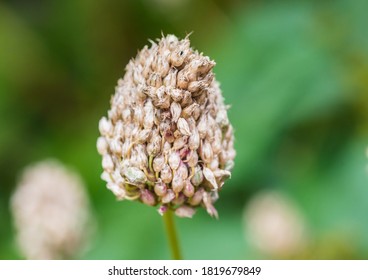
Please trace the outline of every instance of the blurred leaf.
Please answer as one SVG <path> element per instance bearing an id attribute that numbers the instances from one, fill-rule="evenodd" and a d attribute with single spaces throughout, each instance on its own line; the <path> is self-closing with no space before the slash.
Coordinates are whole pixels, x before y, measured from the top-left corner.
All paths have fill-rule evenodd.
<path id="1" fill-rule="evenodd" d="M 217 77 L 221 81 L 224 94 L 228 103 L 233 104 L 229 114 L 235 128 L 236 138 L 237 155 L 232 184 L 240 186 L 246 175 L 252 173 L 259 166 L 261 157 L 266 156 L 266 151 L 285 128 L 307 118 L 325 114 L 332 110 L 345 99 L 341 82 L 341 72 L 337 66 L 338 62 L 312 38 L 314 30 L 310 27 L 313 20 L 313 10 L 307 5 L 287 5 L 273 4 L 244 15 L 238 23 L 233 34 L 217 47 L 218 57 Z"/>

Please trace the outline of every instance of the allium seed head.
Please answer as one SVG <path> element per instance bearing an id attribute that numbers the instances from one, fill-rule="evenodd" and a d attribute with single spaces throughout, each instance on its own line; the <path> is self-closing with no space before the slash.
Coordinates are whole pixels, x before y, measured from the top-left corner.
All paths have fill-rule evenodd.
<path id="1" fill-rule="evenodd" d="M 26 168 L 22 174 L 20 181 L 11 199 L 11 211 L 13 215 L 16 232 L 16 240 L 23 256 L 27 259 L 59 259 L 76 258 L 90 237 L 92 221 L 90 213 L 89 201 L 81 178 L 74 172 L 66 168 L 60 163 L 54 160 L 46 160 L 30 166 Z M 110 183 L 107 185 L 118 197 L 122 191 L 116 184 Z M 110 176 L 105 171 L 101 177 L 106 178 Z"/>
<path id="2" fill-rule="evenodd" d="M 280 192 L 274 191 L 264 191 L 255 195 L 249 202 L 244 209 L 243 219 L 244 225 L 244 236 L 250 244 L 261 253 L 268 257 L 279 259 L 282 258 L 289 258 L 295 254 L 299 254 L 310 241 L 308 234 L 308 225 L 303 214 L 296 203 L 289 197 Z"/>
<path id="3" fill-rule="evenodd" d="M 99 128 L 101 134 L 97 142 L 97 148 L 102 157 L 103 174 L 101 178 L 107 182 L 107 186 L 119 199 L 138 200 L 148 205 L 158 205 L 160 214 L 171 208 L 179 217 L 191 217 L 195 212 L 195 207 L 203 206 L 211 216 L 217 217 L 217 212 L 213 205 L 226 179 L 230 177 L 230 172 L 234 164 L 235 151 L 233 147 L 234 138 L 233 131 L 227 115 L 227 107 L 224 103 L 221 91 L 212 71 L 215 62 L 191 48 L 189 38 L 179 40 L 175 35 L 168 35 L 153 43 L 150 48 L 146 46 L 138 54 L 136 58 L 131 60 L 127 66 L 124 78 L 119 80 L 107 116 L 100 119 Z"/>

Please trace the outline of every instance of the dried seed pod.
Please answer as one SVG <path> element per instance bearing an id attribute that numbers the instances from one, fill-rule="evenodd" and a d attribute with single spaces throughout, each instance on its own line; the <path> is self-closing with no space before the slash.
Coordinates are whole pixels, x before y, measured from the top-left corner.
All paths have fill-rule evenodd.
<path id="1" fill-rule="evenodd" d="M 123 143 L 122 148 L 122 157 L 128 157 L 129 154 L 132 147 L 132 143 L 128 140 L 127 140 Z"/>
<path id="2" fill-rule="evenodd" d="M 110 149 L 112 153 L 121 154 L 122 152 L 122 144 L 120 140 L 121 139 L 115 138 L 110 141 Z"/>
<path id="3" fill-rule="evenodd" d="M 178 125 L 177 123 L 178 129 L 179 130 L 181 134 L 190 136 L 191 134 L 188 123 L 187 122 L 184 118 L 179 118 L 178 121 Z"/>
<path id="4" fill-rule="evenodd" d="M 167 75 L 163 80 L 163 85 L 167 87 L 170 87 L 175 88 L 176 86 L 177 72 L 178 72 L 176 68 L 170 68 L 170 69 Z"/>
<path id="5" fill-rule="evenodd" d="M 186 145 L 188 138 L 188 136 L 184 136 L 180 137 L 176 139 L 175 140 L 173 144 L 173 148 L 174 150 L 178 150 L 182 148 Z"/>
<path id="6" fill-rule="evenodd" d="M 106 116 L 105 118 L 104 116 L 99 122 L 99 130 L 101 134 L 102 135 L 104 136 L 111 135 L 113 131 L 113 127 L 111 121 L 107 120 Z"/>
<path id="7" fill-rule="evenodd" d="M 207 194 L 206 192 L 204 193 L 203 194 L 203 202 L 209 215 L 218 219 L 218 214 L 217 210 L 213 206 L 211 197 L 208 192 Z"/>
<path id="8" fill-rule="evenodd" d="M 164 156 L 161 154 L 157 156 L 156 156 L 153 161 L 153 168 L 155 172 L 159 172 L 163 169 L 165 162 Z"/>
<path id="9" fill-rule="evenodd" d="M 189 105 L 193 102 L 191 95 L 191 92 L 187 91 L 185 91 L 183 95 L 183 98 L 180 105 L 184 108 L 185 107 Z"/>
<path id="10" fill-rule="evenodd" d="M 183 190 L 185 182 L 181 176 L 176 172 L 173 177 L 171 187 L 172 185 L 172 190 L 177 194 Z"/>
<path id="11" fill-rule="evenodd" d="M 188 155 L 187 158 L 187 163 L 189 167 L 193 167 L 197 166 L 198 162 L 198 154 L 195 150 L 191 150 Z"/>
<path id="12" fill-rule="evenodd" d="M 188 84 L 189 80 L 184 69 L 180 71 L 179 70 L 177 77 L 177 84 L 178 88 L 183 89 L 187 89 Z"/>
<path id="13" fill-rule="evenodd" d="M 168 184 L 171 183 L 172 179 L 172 171 L 169 166 L 170 165 L 165 164 L 162 169 L 160 173 L 160 177 L 164 183 Z"/>
<path id="14" fill-rule="evenodd" d="M 127 66 L 124 78 L 119 79 L 114 95 L 111 99 L 111 107 L 108 111 L 108 118 L 102 117 L 99 123 L 100 137 L 97 142 L 97 150 L 103 157 L 102 163 L 104 170 L 102 177 L 106 182 L 109 189 L 120 199 L 138 200 L 149 205 L 158 204 L 160 214 L 164 213 L 168 209 L 177 210 L 177 214 L 183 216 L 191 216 L 194 212 L 192 207 L 203 206 L 211 216 L 216 216 L 212 196 L 213 190 L 220 190 L 234 164 L 235 151 L 233 147 L 234 140 L 233 131 L 227 115 L 227 107 L 224 103 L 221 91 L 212 71 L 215 62 L 190 47 L 189 39 L 180 40 L 173 35 L 168 35 L 155 42 L 151 41 L 152 47 L 145 47 Z"/>
<path id="15" fill-rule="evenodd" d="M 138 168 L 134 167 L 128 167 L 124 172 L 123 174 L 129 183 L 133 185 L 142 184 L 144 184 L 147 180 L 145 173 Z"/>
<path id="16" fill-rule="evenodd" d="M 194 128 L 191 135 L 189 139 L 189 148 L 192 150 L 197 150 L 199 148 L 200 144 L 200 138 L 199 133 L 197 128 Z"/>
<path id="17" fill-rule="evenodd" d="M 214 154 L 219 154 L 221 152 L 222 146 L 221 140 L 222 138 L 222 134 L 220 130 L 218 130 L 215 132 L 215 136 L 213 142 L 211 144 L 212 150 Z"/>
<path id="18" fill-rule="evenodd" d="M 108 172 L 112 172 L 114 169 L 114 164 L 110 155 L 106 154 L 103 157 L 102 162 L 102 166 L 104 170 Z"/>
<path id="19" fill-rule="evenodd" d="M 199 105 L 196 103 L 194 103 L 190 105 L 183 109 L 182 113 L 182 117 L 185 118 L 189 118 L 198 107 L 199 109 Z"/>
<path id="20" fill-rule="evenodd" d="M 150 99 L 148 99 L 144 106 L 144 116 L 143 125 L 145 129 L 152 129 L 152 128 L 154 124 L 154 110 L 152 102 Z"/>
<path id="21" fill-rule="evenodd" d="M 199 190 L 194 193 L 193 197 L 189 200 L 189 204 L 193 206 L 196 206 L 200 204 L 203 198 L 203 196 L 204 192 L 205 192 L 203 188 L 200 188 Z"/>
<path id="22" fill-rule="evenodd" d="M 189 198 L 193 196 L 195 191 L 195 189 L 193 185 L 191 184 L 190 180 L 186 180 L 183 191 L 184 195 Z"/>
<path id="23" fill-rule="evenodd" d="M 115 124 L 114 130 L 114 134 L 115 138 L 124 138 L 124 125 L 123 121 L 119 120 L 117 120 Z"/>
<path id="24" fill-rule="evenodd" d="M 186 158 L 190 151 L 190 150 L 187 146 L 186 144 L 181 150 L 180 148 L 179 155 L 182 160 Z M 185 137 L 184 135 L 183 137 Z"/>
<path id="25" fill-rule="evenodd" d="M 211 170 L 216 171 L 218 170 L 219 162 L 218 156 L 215 156 L 209 164 L 210 165 L 208 165 Z"/>
<path id="26" fill-rule="evenodd" d="M 191 183 L 195 186 L 197 187 L 200 186 L 203 181 L 204 178 L 203 173 L 200 167 L 198 166 L 196 166 L 194 172 L 193 177 L 191 179 Z"/>
<path id="27" fill-rule="evenodd" d="M 208 126 L 207 119 L 207 115 L 202 115 L 200 118 L 197 128 L 199 133 L 200 138 L 203 139 L 206 137 Z"/>
<path id="28" fill-rule="evenodd" d="M 212 161 L 213 157 L 213 153 L 211 145 L 208 141 L 204 140 L 203 142 L 202 140 L 202 144 L 199 151 L 200 153 L 201 159 L 206 163 L 210 163 Z"/>
<path id="29" fill-rule="evenodd" d="M 104 170 L 100 177 L 102 180 L 108 183 L 112 181 L 111 176 L 111 174 L 105 171 Z"/>
<path id="30" fill-rule="evenodd" d="M 173 137 L 177 139 L 183 136 L 183 135 L 179 130 L 175 130 L 173 136 Z"/>
<path id="31" fill-rule="evenodd" d="M 170 69 L 170 67 L 167 56 L 167 51 L 164 55 L 160 56 L 158 56 L 157 67 L 156 71 L 161 77 L 165 77 L 168 73 Z M 169 50 L 168 53 L 169 54 L 170 54 Z"/>
<path id="32" fill-rule="evenodd" d="M 225 170 L 227 171 L 231 171 L 233 169 L 234 165 L 235 165 L 233 160 L 230 160 L 226 162 L 225 166 Z"/>
<path id="33" fill-rule="evenodd" d="M 161 181 L 160 181 L 155 184 L 154 189 L 155 193 L 160 197 L 164 196 L 167 192 L 167 188 L 166 184 L 165 184 Z"/>
<path id="34" fill-rule="evenodd" d="M 169 35 L 166 36 L 166 40 L 161 40 L 162 44 L 166 46 L 170 51 L 174 51 L 177 47 L 179 43 L 179 42 L 178 38 L 174 35 L 169 34 Z"/>
<path id="35" fill-rule="evenodd" d="M 175 214 L 179 217 L 192 218 L 192 217 L 195 213 L 195 209 L 194 208 L 189 206 L 184 205 L 182 206 L 181 206 L 175 210 Z"/>
<path id="36" fill-rule="evenodd" d="M 170 90 L 170 95 L 174 102 L 180 102 L 183 98 L 184 95 L 182 90 L 175 88 Z"/>
<path id="37" fill-rule="evenodd" d="M 182 162 L 181 162 L 178 169 L 177 168 L 176 174 L 181 177 L 181 178 L 185 180 L 186 178 L 187 180 L 188 174 L 188 170 L 186 165 Z"/>
<path id="38" fill-rule="evenodd" d="M 178 169 L 179 166 L 181 161 L 180 157 L 178 152 L 174 151 L 172 151 L 169 156 L 168 160 L 170 167 L 174 170 Z"/>
<path id="39" fill-rule="evenodd" d="M 159 132 L 154 132 L 152 138 L 151 136 L 150 142 L 147 143 L 147 151 L 148 155 L 150 155 L 154 156 L 158 154 L 161 150 L 161 146 L 162 140 L 161 136 L 157 133 Z"/>
<path id="40" fill-rule="evenodd" d="M 116 196 L 117 200 L 122 200 L 126 198 L 126 193 L 125 189 L 120 187 L 118 184 L 112 183 L 108 183 L 107 186 L 108 189 L 112 191 L 115 196 Z"/>
<path id="41" fill-rule="evenodd" d="M 199 106 L 197 107 L 195 107 L 193 111 L 192 116 L 194 119 L 195 120 L 197 121 L 201 115 L 201 107 Z"/>
<path id="42" fill-rule="evenodd" d="M 165 155 L 167 156 L 171 150 L 171 145 L 170 143 L 166 141 L 165 143 L 164 141 L 163 150 L 164 155 Z"/>
<path id="43" fill-rule="evenodd" d="M 103 155 L 107 153 L 108 147 L 108 143 L 104 136 L 103 138 L 102 136 L 98 138 L 97 143 L 97 149 L 100 155 Z"/>
<path id="44" fill-rule="evenodd" d="M 124 109 L 122 111 L 122 120 L 121 124 L 131 122 L 131 110 L 128 108 Z"/>
<path id="45" fill-rule="evenodd" d="M 185 202 L 186 197 L 185 197 L 183 193 L 179 193 L 179 194 L 177 193 L 175 197 L 172 201 L 172 204 L 175 206 L 180 206 L 184 204 Z"/>
<path id="46" fill-rule="evenodd" d="M 136 162 L 138 163 L 135 165 L 144 170 L 148 167 L 148 157 L 146 153 L 145 152 L 145 147 L 142 145 L 138 145 L 135 147 L 136 155 L 137 153 L 137 158 Z"/>
<path id="47" fill-rule="evenodd" d="M 207 168 L 208 167 L 203 167 L 203 174 L 206 179 L 212 186 L 215 190 L 219 188 L 218 187 L 217 183 L 215 179 L 215 177 L 211 169 Z"/>
<path id="48" fill-rule="evenodd" d="M 227 170 L 218 169 L 213 172 L 215 177 L 217 178 L 221 178 L 221 180 L 224 176 L 225 178 L 226 179 L 231 177 L 231 172 Z"/>
<path id="49" fill-rule="evenodd" d="M 196 92 L 203 88 L 202 81 L 193 81 L 188 84 L 187 88 L 189 92 Z"/>
<path id="50" fill-rule="evenodd" d="M 172 117 L 172 121 L 177 122 L 178 122 L 178 120 L 181 114 L 182 109 L 181 108 L 180 104 L 175 102 L 172 102 L 170 108 L 171 115 Z"/>
<path id="51" fill-rule="evenodd" d="M 185 59 L 187 55 L 190 50 L 184 46 L 183 45 L 179 45 L 177 49 L 172 50 L 170 57 L 170 63 L 175 67 L 179 67 L 183 64 Z"/>
<path id="52" fill-rule="evenodd" d="M 156 73 L 152 73 L 149 78 L 148 81 L 148 85 L 158 88 L 159 87 L 162 85 L 162 79 L 160 74 Z M 143 82 L 144 84 L 144 81 Z"/>
<path id="53" fill-rule="evenodd" d="M 147 142 L 148 138 L 149 139 L 151 132 L 151 130 L 149 129 L 143 129 L 145 130 L 141 130 L 138 135 L 137 140 L 138 143 L 143 143 Z"/>
<path id="54" fill-rule="evenodd" d="M 134 114 L 133 115 L 133 119 L 135 122 L 135 124 L 139 125 L 139 126 L 143 124 L 144 113 L 143 110 L 143 106 L 139 105 L 140 106 L 136 106 L 133 110 Z"/>
<path id="55" fill-rule="evenodd" d="M 172 191 L 174 190 L 168 189 L 166 194 L 164 195 L 162 199 L 162 203 L 167 204 L 171 202 L 173 199 L 174 201 L 175 195 L 176 194 Z"/>
<path id="56" fill-rule="evenodd" d="M 155 197 L 153 193 L 150 191 L 146 189 L 142 189 L 141 192 L 140 197 L 142 202 L 147 205 L 152 206 L 154 206 L 156 203 Z"/>

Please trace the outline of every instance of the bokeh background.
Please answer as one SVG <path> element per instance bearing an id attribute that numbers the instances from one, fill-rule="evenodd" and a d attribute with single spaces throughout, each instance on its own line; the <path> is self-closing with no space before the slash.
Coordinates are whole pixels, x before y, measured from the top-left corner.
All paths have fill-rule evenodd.
<path id="1" fill-rule="evenodd" d="M 22 255 L 15 244 L 9 202 L 22 169 L 30 163 L 47 158 L 56 158 L 80 173 L 86 183 L 98 226 L 88 251 L 80 257 L 87 259 L 166 259 L 170 257 L 161 218 L 154 209 L 138 203 L 117 201 L 101 179 L 101 159 L 96 150 L 98 120 L 107 112 L 117 79 L 123 75 L 125 64 L 149 41 L 171 32 L 182 38 L 192 30 L 191 45 L 217 61 L 215 71 L 227 103 L 232 105 L 228 115 L 235 128 L 237 157 L 231 180 L 227 181 L 216 205 L 220 215 L 220 220 L 211 219 L 202 208 L 192 219 L 176 219 L 184 255 L 188 259 L 252 259 L 275 258 L 320 259 L 368 259 L 368 182 L 366 150 L 368 141 L 368 0 L 307 1 L 173 0 L 102 1 L 70 0 L 58 1 L 18 0 L 0 2 L 0 259 L 21 259 Z M 265 223 L 261 215 L 249 225 L 248 207 L 259 194 L 270 191 L 286 197 L 293 207 L 280 207 L 291 212 L 291 224 L 287 225 L 285 248 L 270 252 L 259 247 L 248 235 L 255 223 Z M 287 244 L 300 223 L 305 230 L 299 245 L 294 247 Z M 279 230 L 277 226 L 266 230 L 269 240 Z M 267 212 L 268 202 L 260 208 Z"/>

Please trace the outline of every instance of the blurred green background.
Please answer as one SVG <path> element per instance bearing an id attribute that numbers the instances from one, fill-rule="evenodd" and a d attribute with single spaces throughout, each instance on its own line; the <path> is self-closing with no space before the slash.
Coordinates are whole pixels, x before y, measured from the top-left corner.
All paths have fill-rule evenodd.
<path id="1" fill-rule="evenodd" d="M 82 257 L 88 259 L 166 259 L 170 257 L 161 218 L 154 209 L 138 203 L 116 201 L 101 179 L 101 159 L 95 148 L 98 135 L 98 121 L 107 112 L 117 79 L 123 75 L 125 65 L 147 42 L 169 32 L 181 37 L 192 31 L 191 45 L 217 61 L 215 71 L 227 103 L 232 105 L 228 115 L 235 128 L 237 157 L 231 180 L 227 181 L 216 205 L 220 215 L 220 220 L 211 219 L 201 208 L 193 219 L 177 219 L 184 257 L 188 259 L 238 259 L 269 258 L 257 250 L 245 236 L 243 210 L 254 194 L 265 189 L 279 191 L 292 199 L 306 219 L 309 237 L 304 249 L 289 256 L 295 258 L 330 259 L 368 259 L 368 189 L 365 151 L 368 143 L 368 0 L 307 1 L 173 0 L 104 1 L 68 0 L 60 1 L 18 0 L 0 2 L 0 259 L 19 259 L 23 257 L 16 247 L 9 208 L 9 199 L 22 168 L 31 163 L 45 158 L 54 157 L 80 172 L 87 185 L 98 227 L 89 250 Z"/>

